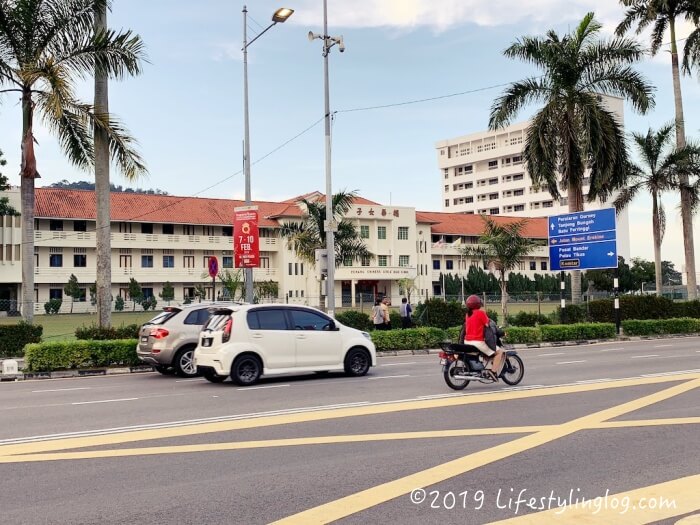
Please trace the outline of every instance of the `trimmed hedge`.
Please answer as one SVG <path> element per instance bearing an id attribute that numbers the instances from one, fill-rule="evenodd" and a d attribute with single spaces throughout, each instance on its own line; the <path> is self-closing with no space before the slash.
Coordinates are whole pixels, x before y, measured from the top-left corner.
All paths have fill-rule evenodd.
<path id="1" fill-rule="evenodd" d="M 504 338 L 504 342 L 508 344 L 525 343 L 538 343 L 542 341 L 542 334 L 539 327 L 508 327 L 505 329 L 506 335 Z"/>
<path id="2" fill-rule="evenodd" d="M 699 333 L 700 331 L 700 319 L 692 318 L 677 318 L 675 319 L 649 320 L 628 320 L 622 322 L 622 327 L 625 335 L 636 336 Z"/>
<path id="3" fill-rule="evenodd" d="M 522 311 L 514 316 L 508 316 L 508 325 L 519 327 L 534 327 L 538 325 L 552 324 L 552 323 L 549 317 L 534 312 L 533 313 Z"/>
<path id="4" fill-rule="evenodd" d="M 24 357 L 24 352 L 23 350 L 26 344 L 41 342 L 41 337 L 43 333 L 43 326 L 31 324 L 22 321 L 12 325 L 0 325 L 0 357 Z"/>
<path id="5" fill-rule="evenodd" d="M 421 327 L 402 330 L 389 330 L 385 331 L 381 330 L 371 332 L 371 338 L 375 345 L 377 350 L 412 350 L 438 348 L 440 343 L 446 339 L 446 335 L 445 330 L 432 327 Z"/>
<path id="6" fill-rule="evenodd" d="M 353 310 L 349 310 L 337 314 L 335 317 L 337 321 L 346 326 L 347 326 L 364 331 L 371 331 L 373 324 L 368 314 L 360 311 Z"/>
<path id="7" fill-rule="evenodd" d="M 87 341 L 69 341 L 51 342 L 27 345 L 25 349 L 25 369 L 31 372 L 50 371 L 68 369 L 119 366 L 134 366 L 140 364 L 136 352 L 137 340 L 128 339 L 126 340 Z"/>
<path id="8" fill-rule="evenodd" d="M 89 326 L 81 326 L 75 330 L 75 335 L 78 340 L 105 340 L 128 339 L 138 339 L 139 335 L 140 326 L 136 324 L 127 325 L 123 325 L 119 327 L 100 327 L 93 324 Z"/>
<path id="9" fill-rule="evenodd" d="M 668 298 L 651 295 L 644 296 L 620 296 L 620 313 L 622 319 L 631 320 L 663 319 L 672 318 L 700 318 L 700 300 L 675 302 Z M 614 303 L 612 298 L 591 301 L 588 306 L 584 304 L 574 305 L 567 305 L 564 309 L 558 308 L 557 312 L 559 320 L 567 324 L 578 323 L 586 321 L 595 322 L 614 322 Z"/>
<path id="10" fill-rule="evenodd" d="M 599 339 L 612 338 L 616 337 L 616 328 L 614 323 L 579 323 L 575 324 L 555 325 L 548 325 L 540 326 L 539 329 L 542 337 L 542 341 L 553 342 L 592 339 Z"/>

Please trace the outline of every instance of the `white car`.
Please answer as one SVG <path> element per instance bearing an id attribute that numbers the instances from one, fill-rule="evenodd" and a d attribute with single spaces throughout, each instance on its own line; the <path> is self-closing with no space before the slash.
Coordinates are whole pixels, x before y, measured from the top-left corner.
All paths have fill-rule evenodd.
<path id="1" fill-rule="evenodd" d="M 364 376 L 371 366 L 376 366 L 376 349 L 368 333 L 343 325 L 320 311 L 309 307 L 279 304 L 253 305 L 247 304 L 212 308 L 210 319 L 201 331 L 199 342 L 194 355 L 197 370 L 210 382 L 218 383 L 230 376 L 234 383 L 245 386 L 254 384 L 262 376 L 292 373 L 342 371 L 352 376 Z"/>

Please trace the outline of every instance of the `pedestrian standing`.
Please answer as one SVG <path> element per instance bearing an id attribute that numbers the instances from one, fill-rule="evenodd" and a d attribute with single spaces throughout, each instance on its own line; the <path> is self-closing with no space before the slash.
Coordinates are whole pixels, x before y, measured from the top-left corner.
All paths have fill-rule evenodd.
<path id="1" fill-rule="evenodd" d="M 375 330 L 385 330 L 385 324 L 384 311 L 382 307 L 380 299 L 376 299 L 371 315 Z"/>
<path id="2" fill-rule="evenodd" d="M 400 306 L 400 313 L 402 324 L 402 329 L 410 328 L 412 323 L 411 319 L 412 309 L 411 305 L 408 302 L 407 298 L 404 297 Z"/>

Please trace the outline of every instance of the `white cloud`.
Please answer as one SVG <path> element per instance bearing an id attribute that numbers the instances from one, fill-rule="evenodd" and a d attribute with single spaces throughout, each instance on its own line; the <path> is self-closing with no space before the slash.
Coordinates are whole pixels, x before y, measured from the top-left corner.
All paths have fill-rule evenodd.
<path id="1" fill-rule="evenodd" d="M 518 2 L 511 0 L 430 0 L 354 0 L 350 2 L 330 0 L 328 7 L 329 26 L 336 28 L 357 28 L 388 27 L 409 29 L 428 27 L 438 31 L 443 31 L 452 27 L 473 24 L 489 27 L 505 25 L 520 24 L 529 29 L 550 27 L 554 21 L 576 23 L 586 12 L 594 11 L 600 21 L 607 25 L 617 23 L 623 10 L 615 0 L 531 0 Z M 322 3 L 317 0 L 300 0 L 297 4 L 297 10 L 290 23 L 318 28 L 322 23 Z"/>

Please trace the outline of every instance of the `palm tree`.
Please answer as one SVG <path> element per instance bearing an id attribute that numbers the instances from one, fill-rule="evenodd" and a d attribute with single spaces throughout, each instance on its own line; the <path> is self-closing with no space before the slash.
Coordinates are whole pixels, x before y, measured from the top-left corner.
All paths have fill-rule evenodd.
<path id="1" fill-rule="evenodd" d="M 508 300 L 507 285 L 507 274 L 518 266 L 526 256 L 536 249 L 540 244 L 529 238 L 523 236 L 523 231 L 529 220 L 525 219 L 500 224 L 488 216 L 481 216 L 484 223 L 484 230 L 478 241 L 478 246 L 466 246 L 461 250 L 464 256 L 481 258 L 485 264 L 496 272 L 498 278 L 501 294 L 501 307 L 504 323 L 506 323 L 508 314 L 507 305 Z"/>
<path id="2" fill-rule="evenodd" d="M 22 124 L 21 202 L 22 216 L 22 286 L 23 316 L 30 323 L 33 319 L 34 287 L 34 247 L 33 234 L 34 224 L 35 180 L 39 175 L 36 167 L 33 130 L 35 113 L 39 115 L 44 123 L 56 136 L 68 159 L 78 167 L 86 169 L 94 163 L 94 151 L 91 130 L 96 127 L 106 132 L 111 156 L 127 178 L 134 178 L 145 172 L 143 161 L 134 148 L 134 141 L 120 123 L 107 114 L 96 112 L 92 106 L 78 100 L 75 95 L 74 80 L 91 76 L 97 67 L 116 78 L 140 73 L 143 56 L 142 40 L 128 31 L 117 33 L 113 31 L 94 33 L 95 8 L 108 0 L 0 0 L 0 86 L 7 88 L 1 91 L 21 93 Z"/>
<path id="3" fill-rule="evenodd" d="M 653 104 L 652 87 L 630 65 L 643 57 L 643 51 L 636 41 L 622 38 L 601 41 L 597 36 L 602 27 L 589 12 L 574 31 L 561 37 L 551 29 L 545 37 L 522 37 L 504 51 L 505 56 L 531 62 L 544 73 L 513 84 L 493 103 L 489 124 L 490 129 L 495 130 L 508 124 L 525 105 L 537 102 L 544 104 L 532 121 L 527 131 L 524 152 L 524 161 L 535 185 L 546 187 L 553 198 L 558 199 L 560 185 L 567 190 L 569 212 L 584 210 L 583 181 L 586 169 L 590 170 L 589 202 L 599 198 L 602 202 L 624 183 L 626 173 L 627 147 L 621 124 L 605 105 L 600 94 L 626 98 L 638 112 L 646 112 Z M 577 303 L 581 300 L 581 271 L 574 271 L 572 277 L 572 302 Z"/>
<path id="4" fill-rule="evenodd" d="M 287 246 L 293 250 L 300 259 L 315 267 L 316 261 L 316 250 L 325 249 L 326 243 L 326 237 L 324 226 L 327 212 L 325 202 L 305 199 L 301 199 L 299 203 L 306 211 L 302 222 L 284 223 L 281 227 L 281 236 L 286 239 Z M 362 240 L 354 224 L 344 217 L 350 209 L 357 195 L 356 191 L 347 192 L 341 191 L 332 196 L 332 215 L 338 222 L 338 229 L 335 235 L 335 255 L 336 267 L 346 260 L 359 261 L 366 258 L 372 258 L 373 255 Z M 323 288 L 323 281 L 319 282 L 319 309 L 325 309 L 325 300 L 322 292 Z M 331 288 L 327 293 L 333 293 Z"/>
<path id="5" fill-rule="evenodd" d="M 660 197 L 662 193 L 679 189 L 681 175 L 688 174 L 688 169 L 695 174 L 700 173 L 700 147 L 691 144 L 680 150 L 672 147 L 674 126 L 669 124 L 656 131 L 649 129 L 645 136 L 634 132 L 632 136 L 642 162 L 643 166 L 630 164 L 631 177 L 628 186 L 622 190 L 613 203 L 618 213 L 631 203 L 640 192 L 652 194 L 652 226 L 655 262 L 656 295 L 662 296 L 662 274 L 661 245 L 665 231 L 666 215 Z"/>
<path id="6" fill-rule="evenodd" d="M 676 148 L 683 149 L 686 144 L 676 29 L 676 20 L 685 19 L 697 27 L 700 22 L 700 3 L 696 0 L 620 0 L 621 4 L 629 8 L 626 12 L 623 20 L 616 29 L 616 34 L 621 35 L 628 31 L 632 26 L 636 24 L 636 34 L 640 34 L 646 27 L 652 26 L 650 54 L 655 55 L 661 48 L 666 31 L 670 32 L 671 58 L 675 111 Z M 693 230 L 691 196 L 686 174 L 680 174 L 681 212 L 688 291 L 688 299 L 695 299 L 697 295 Z M 687 40 L 684 49 L 684 69 L 689 73 L 691 66 L 698 66 L 700 55 L 700 32 L 697 28 Z"/>

